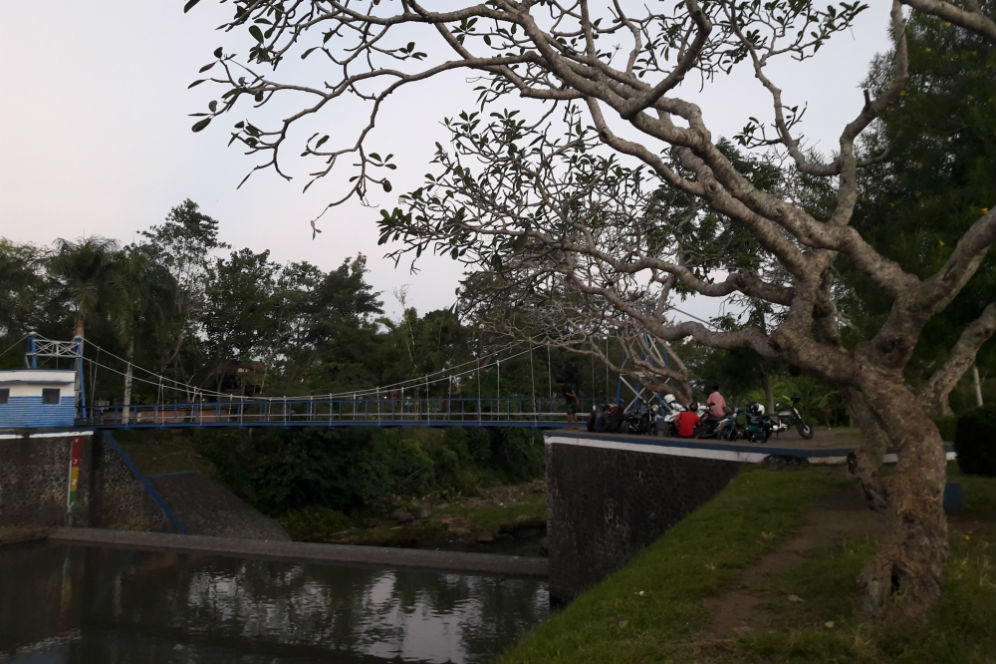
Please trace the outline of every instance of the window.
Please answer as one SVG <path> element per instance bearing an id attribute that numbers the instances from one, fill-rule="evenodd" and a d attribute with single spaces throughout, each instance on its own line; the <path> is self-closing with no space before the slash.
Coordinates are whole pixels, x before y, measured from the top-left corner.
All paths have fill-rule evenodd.
<path id="1" fill-rule="evenodd" d="M 10 392 L 9 388 L 0 388 L 0 404 L 7 404 L 9 400 L 9 392 Z"/>
<path id="2" fill-rule="evenodd" d="M 60 404 L 60 389 L 56 388 L 43 388 L 42 393 L 42 400 L 43 404 Z"/>

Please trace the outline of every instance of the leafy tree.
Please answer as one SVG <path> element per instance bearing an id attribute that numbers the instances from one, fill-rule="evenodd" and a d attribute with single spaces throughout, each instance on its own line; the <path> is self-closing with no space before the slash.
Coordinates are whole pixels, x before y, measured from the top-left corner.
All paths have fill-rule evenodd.
<path id="1" fill-rule="evenodd" d="M 213 252 L 231 247 L 218 239 L 218 221 L 200 212 L 198 204 L 188 199 L 173 207 L 162 224 L 155 225 L 140 233 L 145 239 L 141 246 L 151 261 L 167 269 L 178 287 L 178 294 L 174 299 L 175 315 L 163 321 L 170 327 L 163 331 L 173 340 L 172 344 L 163 347 L 163 355 L 159 364 L 163 366 L 174 366 L 181 362 L 184 348 L 196 338 L 198 317 L 205 312 L 205 283 Z M 188 367 L 184 376 L 189 379 L 192 375 Z"/>
<path id="2" fill-rule="evenodd" d="M 246 31 L 250 45 L 246 61 L 216 49 L 215 60 L 201 69 L 221 89 L 193 130 L 254 101 L 263 106 L 286 97 L 311 99 L 271 127 L 257 117 L 235 121 L 231 138 L 280 173 L 295 129 L 350 94 L 370 104 L 370 121 L 349 143 L 337 144 L 319 129 L 304 141 L 303 156 L 317 162 L 316 179 L 352 154 L 358 167 L 345 194 L 364 197 L 372 185 L 389 190 L 393 157 L 366 149 L 381 106 L 399 88 L 448 71 L 467 69 L 479 76 L 480 109 L 451 120 L 452 146 L 440 149 L 426 185 L 407 195 L 404 208 L 383 214 L 382 239 L 402 240 L 416 256 L 427 250 L 440 251 L 514 281 L 528 304 L 558 301 L 543 296 L 554 291 L 586 312 L 564 334 L 593 335 L 603 318 L 620 330 L 627 325 L 666 343 L 688 338 L 718 348 L 748 348 L 765 358 L 781 361 L 836 385 L 866 437 L 855 466 L 871 505 L 887 515 L 879 552 L 862 574 L 868 609 L 874 617 L 922 618 L 940 595 L 948 548 L 942 500 L 946 462 L 938 433 L 925 408 L 944 388 L 934 377 L 958 373 L 996 328 L 996 303 L 981 307 L 921 391 L 903 376 L 926 325 L 943 313 L 974 275 L 996 239 L 996 210 L 989 204 L 948 234 L 943 264 L 922 274 L 905 269 L 851 223 L 860 197 L 861 136 L 906 93 L 910 72 L 903 2 L 893 2 L 890 30 L 895 49 L 886 86 L 867 90 L 864 105 L 840 131 L 837 154 L 825 159 L 805 151 L 799 124 L 805 109 L 791 103 L 768 65 L 782 57 L 804 62 L 866 9 L 860 2 L 841 2 L 821 8 L 810 2 L 680 2 L 673 9 L 600 6 L 581 0 L 564 3 L 498 1 L 436 12 L 414 2 L 376 3 L 358 10 L 351 3 L 236 0 L 236 16 L 223 28 Z M 789 191 L 772 192 L 754 182 L 714 138 L 684 79 L 712 82 L 735 69 L 750 71 L 772 100 L 767 120 L 748 118 L 736 139 L 744 149 L 778 157 L 803 176 L 825 181 L 832 203 L 827 214 L 817 214 Z M 634 216 L 662 184 L 691 201 L 660 220 L 664 234 L 715 223 L 752 238 L 759 248 L 758 263 L 721 275 L 708 270 L 708 256 L 653 239 L 663 231 Z M 668 314 L 674 296 L 692 292 L 721 299 L 736 294 L 768 303 L 779 316 L 774 326 L 716 330 L 697 322 L 674 323 Z M 889 304 L 882 324 L 853 339 L 844 339 L 837 264 L 847 262 Z M 989 3 L 906 0 L 911 5 L 996 41 Z M 286 84 L 271 74 L 296 54 L 328 65 L 311 87 L 296 72 Z M 499 107 L 513 95 L 542 102 L 536 117 Z M 877 472 L 887 445 L 898 450 L 897 472 L 884 478 Z"/>
<path id="3" fill-rule="evenodd" d="M 54 285 L 45 270 L 45 252 L 30 245 L 19 245 L 0 238 L 0 347 L 5 349 L 21 340 L 27 333 L 33 330 L 45 336 L 54 335 L 59 332 L 52 307 L 54 295 L 53 290 Z M 23 357 L 14 355 L 0 359 L 6 366 L 23 366 Z"/>
<path id="4" fill-rule="evenodd" d="M 257 254 L 248 249 L 233 252 L 228 258 L 218 258 L 208 272 L 205 290 L 205 312 L 201 317 L 205 338 L 205 347 L 212 364 L 209 368 L 215 382 L 214 389 L 222 392 L 226 378 L 237 375 L 239 369 L 248 369 L 252 361 L 272 361 L 274 344 L 278 341 L 278 324 L 275 294 L 278 266 L 268 260 L 269 250 Z"/>
<path id="5" fill-rule="evenodd" d="M 942 268 L 954 249 L 949 238 L 966 231 L 981 212 L 991 206 L 996 194 L 993 166 L 996 161 L 996 88 L 991 84 L 996 65 L 996 52 L 983 36 L 954 30 L 941 19 L 921 18 L 912 20 L 907 29 L 910 75 L 905 92 L 893 107 L 885 111 L 867 141 L 868 152 L 881 158 L 862 173 L 863 195 L 856 206 L 854 226 L 889 258 L 922 279 Z M 991 248 L 978 271 L 944 313 L 926 323 L 905 374 L 922 390 L 925 384 L 932 395 L 925 401 L 933 415 L 950 414 L 948 394 L 972 358 L 968 355 L 950 371 L 934 374 L 960 336 L 992 298 L 992 285 L 996 280 L 996 256 Z M 860 275 L 851 272 L 854 285 L 844 308 L 864 337 L 889 315 L 889 301 L 878 293 L 861 287 Z M 888 55 L 881 55 L 873 64 L 867 87 L 881 89 L 888 85 Z M 985 358 L 993 359 L 993 344 L 988 342 Z"/>
<path id="6" fill-rule="evenodd" d="M 376 383 L 375 377 L 366 360 L 376 342 L 376 316 L 383 312 L 377 295 L 365 280 L 366 258 L 360 254 L 355 259 L 344 260 L 338 268 L 327 273 L 307 263 L 296 263 L 284 268 L 278 280 L 279 315 L 286 339 L 281 351 L 286 359 L 283 364 L 286 382 L 310 389 L 331 391 Z"/>
<path id="7" fill-rule="evenodd" d="M 113 327 L 118 339 L 124 346 L 124 358 L 126 362 L 122 404 L 126 407 L 131 404 L 132 397 L 134 365 L 157 366 L 152 362 L 160 357 L 158 350 L 172 345 L 172 340 L 164 333 L 171 328 L 171 320 L 175 313 L 175 302 L 179 292 L 178 284 L 166 268 L 155 261 L 154 256 L 143 246 L 131 245 L 121 252 L 118 258 L 121 287 L 124 295 Z M 128 418 L 127 407 L 124 413 L 124 420 Z"/>

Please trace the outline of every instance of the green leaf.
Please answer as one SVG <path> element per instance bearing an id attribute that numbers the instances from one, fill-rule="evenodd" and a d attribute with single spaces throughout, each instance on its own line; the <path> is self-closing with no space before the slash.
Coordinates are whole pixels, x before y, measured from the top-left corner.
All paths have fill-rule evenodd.
<path id="1" fill-rule="evenodd" d="M 221 59 L 223 55 L 223 52 L 222 47 L 219 46 L 213 53 L 214 57 Z"/>
<path id="2" fill-rule="evenodd" d="M 192 82 L 192 83 L 188 85 L 188 89 L 190 89 L 204 82 L 207 79 L 199 79 Z"/>
<path id="3" fill-rule="evenodd" d="M 195 123 L 192 127 L 192 132 L 199 132 L 208 126 L 212 118 L 211 117 L 207 117 Z"/>
<path id="4" fill-rule="evenodd" d="M 263 39 L 263 34 L 259 27 L 253 24 L 248 30 L 251 36 L 253 36 L 256 40 L 258 42 L 262 43 Z"/>
<path id="5" fill-rule="evenodd" d="M 217 62 L 212 62 L 203 66 L 199 69 L 199 73 L 203 73 L 211 69 L 216 63 Z"/>
<path id="6" fill-rule="evenodd" d="M 200 0 L 188 0 L 185 4 L 183 8 L 183 12 L 185 13 L 187 12 L 197 4 Z"/>

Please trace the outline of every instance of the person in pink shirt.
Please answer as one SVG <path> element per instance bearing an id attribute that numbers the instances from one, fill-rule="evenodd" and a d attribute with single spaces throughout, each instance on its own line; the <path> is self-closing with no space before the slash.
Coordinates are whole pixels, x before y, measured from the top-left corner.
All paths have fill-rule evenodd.
<path id="1" fill-rule="evenodd" d="M 717 420 L 722 418 L 729 414 L 725 399 L 719 391 L 719 385 L 715 382 L 711 387 L 711 392 L 707 399 L 707 404 L 709 408 L 709 414 L 712 418 Z"/>

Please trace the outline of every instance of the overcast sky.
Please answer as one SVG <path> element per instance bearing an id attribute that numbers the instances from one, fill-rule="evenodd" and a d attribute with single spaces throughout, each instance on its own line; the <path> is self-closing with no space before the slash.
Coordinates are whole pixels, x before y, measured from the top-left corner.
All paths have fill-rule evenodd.
<path id="1" fill-rule="evenodd" d="M 4 88 L 0 99 L 0 237 L 47 246 L 57 238 L 74 239 L 96 235 L 130 243 L 142 229 L 161 222 L 171 208 L 189 197 L 221 224 L 221 238 L 236 248 L 269 249 L 276 262 L 309 261 L 328 271 L 361 251 L 369 257 L 369 282 L 381 292 L 387 311 L 395 318 L 399 309 L 393 292 L 408 286 L 408 303 L 422 313 L 451 305 L 461 268 L 445 259 L 426 260 L 418 276 L 381 258 L 384 248 L 376 246 L 376 210 L 349 203 L 325 216 L 324 232 L 313 242 L 308 224 L 336 187 L 335 181 L 302 193 L 304 178 L 287 183 L 270 173 L 258 174 L 239 190 L 235 188 L 254 163 L 235 148 L 226 148 L 227 129 L 236 118 L 224 118 L 197 135 L 190 131 L 190 113 L 202 110 L 211 91 L 187 87 L 218 45 L 245 54 L 246 45 L 213 30 L 229 16 L 233 7 L 204 0 L 185 16 L 182 0 L 98 0 L 94 2 L 0 0 L 0 41 L 7 50 L 2 66 Z M 807 131 L 817 146 L 832 151 L 839 128 L 859 110 L 862 99 L 858 83 L 865 77 L 872 54 L 887 50 L 886 29 L 888 2 L 875 2 L 856 28 L 821 51 L 819 59 L 798 70 L 783 70 L 780 82 L 790 105 L 809 101 Z M 457 76 L 397 96 L 381 120 L 378 138 L 400 157 L 396 190 L 371 202 L 391 208 L 406 184 L 418 186 L 435 142 L 445 137 L 438 120 L 472 104 L 471 86 Z M 767 106 L 748 72 L 724 83 L 723 93 L 700 97 L 715 135 L 735 133 L 749 113 L 764 113 Z M 338 128 L 342 115 L 324 120 Z"/>

